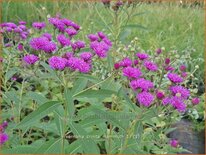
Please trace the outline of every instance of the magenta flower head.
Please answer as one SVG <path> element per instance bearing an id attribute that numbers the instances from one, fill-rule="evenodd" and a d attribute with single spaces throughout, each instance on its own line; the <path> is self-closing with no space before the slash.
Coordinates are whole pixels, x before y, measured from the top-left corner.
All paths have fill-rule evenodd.
<path id="1" fill-rule="evenodd" d="M 48 39 L 45 37 L 41 37 L 37 38 L 32 38 L 30 42 L 31 49 L 32 48 L 35 50 L 42 50 L 43 47 L 48 43 Z"/>
<path id="2" fill-rule="evenodd" d="M 66 67 L 67 61 L 67 59 L 61 57 L 55 56 L 51 56 L 53 57 L 49 58 L 48 62 L 51 68 L 54 69 L 58 70 L 62 70 Z"/>
<path id="3" fill-rule="evenodd" d="M 80 58 L 87 62 L 92 59 L 93 54 L 90 52 L 83 52 L 80 54 Z"/>
<path id="4" fill-rule="evenodd" d="M 17 48 L 19 51 L 23 51 L 24 47 L 23 49 L 23 44 L 21 43 L 19 43 L 17 47 Z"/>
<path id="5" fill-rule="evenodd" d="M 0 62 L 2 63 L 4 59 L 1 57 L 0 58 Z"/>
<path id="6" fill-rule="evenodd" d="M 170 81 L 174 83 L 179 83 L 183 82 L 183 78 L 178 75 L 179 74 L 172 73 L 168 73 L 167 76 Z"/>
<path id="7" fill-rule="evenodd" d="M 138 78 L 140 79 L 133 80 L 130 82 L 130 86 L 133 90 L 137 90 L 139 87 L 142 91 L 146 91 L 149 90 L 149 89 L 154 87 L 153 83 L 150 81 L 143 78 Z"/>
<path id="8" fill-rule="evenodd" d="M 33 28 L 40 30 L 44 28 L 45 26 L 46 28 L 46 23 L 44 22 L 34 22 L 32 25 Z"/>
<path id="9" fill-rule="evenodd" d="M 5 120 L 2 124 L 2 127 L 5 128 L 8 126 L 8 122 L 6 121 Z"/>
<path id="10" fill-rule="evenodd" d="M 116 2 L 116 6 L 120 7 L 121 6 L 123 5 L 123 2 L 120 0 Z"/>
<path id="11" fill-rule="evenodd" d="M 112 45 L 112 43 L 106 36 L 102 41 L 107 44 L 107 45 L 111 47 Z"/>
<path id="12" fill-rule="evenodd" d="M 27 64 L 32 65 L 30 64 L 35 64 L 39 59 L 39 57 L 33 54 L 27 54 L 29 55 L 25 55 L 23 58 L 23 61 Z"/>
<path id="13" fill-rule="evenodd" d="M 158 70 L 158 66 L 154 63 L 150 61 L 146 61 L 145 60 L 144 65 L 148 70 L 153 71 L 157 71 Z"/>
<path id="14" fill-rule="evenodd" d="M 163 106 L 164 105 L 167 105 L 172 102 L 169 102 L 172 100 L 168 97 L 165 97 L 162 101 Z"/>
<path id="15" fill-rule="evenodd" d="M 0 131 L 0 145 L 2 145 L 7 141 L 8 141 L 9 138 L 7 134 L 5 133 L 1 133 Z"/>
<path id="16" fill-rule="evenodd" d="M 27 29 L 25 25 L 20 25 L 17 27 L 24 31 Z"/>
<path id="17" fill-rule="evenodd" d="M 73 28 L 67 28 L 66 27 L 65 32 L 71 37 L 75 36 L 78 32 L 78 31 Z"/>
<path id="18" fill-rule="evenodd" d="M 70 39 L 65 37 L 63 34 L 59 34 L 57 37 L 58 42 L 60 43 L 62 47 L 69 46 L 71 45 Z"/>
<path id="19" fill-rule="evenodd" d="M 165 70 L 168 71 L 174 71 L 176 69 L 169 65 L 165 67 Z"/>
<path id="20" fill-rule="evenodd" d="M 67 66 L 68 67 L 73 70 L 77 70 L 82 73 L 88 73 L 91 69 L 91 65 L 83 60 L 79 58 L 75 57 L 71 57 L 68 61 Z"/>
<path id="21" fill-rule="evenodd" d="M 145 92 L 142 92 L 138 94 L 137 95 L 136 97 L 138 101 L 140 104 L 140 105 L 144 105 L 145 107 L 149 107 L 152 103 L 154 99 L 154 97 L 151 93 L 147 92 L 143 91 Z"/>
<path id="22" fill-rule="evenodd" d="M 100 32 L 97 33 L 99 37 L 99 38 L 103 39 L 107 37 L 104 33 L 100 31 Z"/>
<path id="23" fill-rule="evenodd" d="M 181 75 L 181 77 L 186 78 L 187 77 L 187 73 L 186 72 L 182 72 Z"/>
<path id="24" fill-rule="evenodd" d="M 28 35 L 28 33 L 27 32 L 23 32 L 19 34 L 21 35 L 20 36 L 22 40 L 23 40 L 27 39 Z"/>
<path id="25" fill-rule="evenodd" d="M 31 49 L 32 47 L 33 49 L 39 51 L 37 50 L 42 50 L 47 53 L 51 53 L 55 51 L 57 48 L 56 44 L 53 42 L 49 41 L 47 37 L 41 37 L 37 38 L 33 38 L 30 42 Z"/>
<path id="26" fill-rule="evenodd" d="M 86 45 L 84 41 L 81 41 L 79 40 L 74 43 L 75 44 L 77 49 L 80 49 L 85 47 Z"/>
<path id="27" fill-rule="evenodd" d="M 26 22 L 24 21 L 19 21 L 19 25 L 26 25 Z"/>
<path id="28" fill-rule="evenodd" d="M 161 47 L 160 49 L 159 47 L 156 51 L 156 52 L 158 55 L 162 53 Z"/>
<path id="29" fill-rule="evenodd" d="M 200 103 L 200 99 L 198 98 L 193 98 L 192 100 L 192 104 L 195 105 L 199 104 Z"/>
<path id="30" fill-rule="evenodd" d="M 170 59 L 168 58 L 165 59 L 165 64 L 169 65 L 168 64 L 170 63 Z"/>
<path id="31" fill-rule="evenodd" d="M 78 31 L 80 28 L 81 27 L 77 24 L 73 22 L 71 26 L 76 30 Z"/>
<path id="32" fill-rule="evenodd" d="M 132 60 L 129 58 L 127 57 L 125 58 L 121 61 L 119 62 L 121 67 L 125 67 L 132 66 Z"/>
<path id="33" fill-rule="evenodd" d="M 90 43 L 90 48 L 95 52 L 98 57 L 103 58 L 107 57 L 107 54 L 110 48 L 106 43 L 102 42 L 95 41 Z"/>
<path id="34" fill-rule="evenodd" d="M 91 42 L 96 41 L 98 41 L 99 37 L 97 35 L 93 34 L 90 34 L 87 36 L 88 38 Z"/>
<path id="35" fill-rule="evenodd" d="M 119 63 L 115 63 L 114 66 L 115 69 L 117 70 L 121 67 Z"/>
<path id="36" fill-rule="evenodd" d="M 46 37 L 50 42 L 52 39 L 52 35 L 49 33 L 45 33 L 41 36 Z"/>
<path id="37" fill-rule="evenodd" d="M 49 18 L 48 20 L 50 24 L 51 24 L 57 29 L 61 32 L 64 32 L 65 31 L 65 27 L 66 25 L 58 18 Z"/>
<path id="38" fill-rule="evenodd" d="M 185 71 L 186 70 L 186 66 L 185 65 L 181 65 L 179 69 L 182 71 Z"/>
<path id="39" fill-rule="evenodd" d="M 165 97 L 164 92 L 160 91 L 157 91 L 156 95 L 157 99 L 161 100 Z"/>
<path id="40" fill-rule="evenodd" d="M 183 99 L 179 97 L 175 96 L 173 97 L 171 97 L 170 100 L 170 104 L 176 109 L 180 112 L 185 112 L 186 110 L 186 104 L 185 104 Z"/>
<path id="41" fill-rule="evenodd" d="M 140 60 L 144 60 L 148 58 L 149 57 L 146 53 L 142 53 L 138 52 L 137 54 L 136 52 L 136 55 Z"/>
<path id="42" fill-rule="evenodd" d="M 170 140 L 170 144 L 171 146 L 176 148 L 179 144 L 180 143 L 176 140 Z"/>
<path id="43" fill-rule="evenodd" d="M 68 19 L 64 18 L 60 20 L 62 21 L 61 22 L 64 24 L 65 24 L 65 26 L 69 27 L 70 25 L 71 27 L 73 23 L 74 22 Z"/>
<path id="44" fill-rule="evenodd" d="M 134 60 L 134 64 L 135 66 L 138 65 L 139 61 L 138 60 Z"/>
<path id="45" fill-rule="evenodd" d="M 134 68 L 129 66 L 123 69 L 123 76 L 125 76 L 129 78 L 129 79 L 132 78 L 137 78 L 141 76 L 142 74 L 142 73 L 138 68 Z"/>
<path id="46" fill-rule="evenodd" d="M 190 96 L 190 91 L 184 87 L 182 86 L 172 86 L 169 88 L 172 93 L 173 97 L 174 96 L 180 97 L 186 99 Z"/>
<path id="47" fill-rule="evenodd" d="M 14 29 L 15 34 L 16 33 L 20 33 L 24 31 L 18 27 Z"/>
<path id="48" fill-rule="evenodd" d="M 72 52 L 66 52 L 63 56 L 63 58 L 69 59 L 74 56 L 74 53 Z"/>

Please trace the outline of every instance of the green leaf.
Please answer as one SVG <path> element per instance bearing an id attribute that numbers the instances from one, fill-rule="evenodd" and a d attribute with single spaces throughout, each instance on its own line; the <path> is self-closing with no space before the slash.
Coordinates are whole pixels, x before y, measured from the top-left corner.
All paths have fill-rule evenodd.
<path id="1" fill-rule="evenodd" d="M 118 94 L 120 96 L 118 97 L 123 97 L 123 98 L 126 102 L 126 104 L 130 109 L 136 113 L 141 113 L 142 110 L 132 102 L 128 95 L 126 93 L 127 91 L 123 88 L 121 88 Z"/>
<path id="2" fill-rule="evenodd" d="M 1 153 L 6 154 L 33 154 L 34 152 L 37 148 L 33 146 L 23 145 L 19 145 L 21 146 L 15 146 L 14 148 L 8 149 L 5 150 L 1 149 Z"/>
<path id="3" fill-rule="evenodd" d="M 60 138 L 52 140 L 51 140 L 47 142 L 45 142 L 42 146 L 35 150 L 35 153 L 41 154 L 39 153 L 44 154 L 42 153 L 47 154 L 45 153 L 57 154 L 61 153 L 61 149 L 62 139 Z"/>
<path id="4" fill-rule="evenodd" d="M 36 101 L 38 104 L 42 104 L 49 101 L 48 100 L 48 99 L 41 94 L 36 92 L 28 92 L 27 94 L 31 99 Z"/>
<path id="5" fill-rule="evenodd" d="M 15 68 L 10 68 L 12 69 L 8 70 L 8 72 L 6 72 L 5 77 L 5 82 L 6 82 L 10 79 L 11 79 L 12 76 L 18 72 L 18 68 L 14 67 Z"/>
<path id="6" fill-rule="evenodd" d="M 73 93 L 71 94 L 75 94 L 84 89 L 87 85 L 88 79 L 84 78 L 80 78 L 76 81 L 75 81 L 74 85 L 71 92 Z"/>
<path id="7" fill-rule="evenodd" d="M 26 127 L 32 125 L 32 124 L 40 119 L 50 113 L 59 106 L 62 104 L 58 101 L 49 101 L 51 102 L 47 102 L 42 105 L 39 107 L 34 111 L 22 120 L 16 127 L 17 128 Z"/>
<path id="8" fill-rule="evenodd" d="M 84 153 L 93 154 L 99 154 L 100 152 L 100 151 L 96 143 L 89 137 L 87 137 L 88 134 L 81 125 L 74 123 L 73 124 L 71 121 L 69 125 L 71 129 L 75 136 L 79 137 L 80 142 L 81 141 Z"/>
<path id="9" fill-rule="evenodd" d="M 132 29 L 127 28 L 123 30 L 120 34 L 120 39 L 124 44 L 126 39 L 129 35 L 130 35 L 132 31 L 130 30 Z"/>
<path id="10" fill-rule="evenodd" d="M 46 63 L 41 61 L 40 63 L 51 75 L 51 77 L 62 83 L 62 82 L 57 75 L 53 69 L 51 69 L 51 67 L 47 64 Z"/>
<path id="11" fill-rule="evenodd" d="M 116 126 L 120 127 L 121 129 L 125 130 L 125 128 L 121 122 L 121 119 L 117 119 L 112 115 L 108 112 L 106 111 L 101 110 L 97 108 L 94 106 L 91 108 L 93 112 L 98 116 L 96 117 L 99 117 L 103 120 L 107 121 L 115 125 Z"/>
<path id="12" fill-rule="evenodd" d="M 77 140 L 75 141 L 66 147 L 65 151 L 67 151 L 64 153 L 72 154 L 83 153 L 82 148 L 82 141 L 81 140 Z"/>
<path id="13" fill-rule="evenodd" d="M 71 90 L 69 88 L 65 88 L 64 92 L 64 96 L 66 100 L 67 108 L 68 112 L 70 116 L 71 117 L 72 117 L 75 111 L 75 107 L 74 104 Z"/>
<path id="14" fill-rule="evenodd" d="M 56 124 L 59 134 L 60 135 L 63 137 L 64 131 L 64 127 L 63 129 L 64 123 L 63 119 L 64 115 L 63 117 L 64 113 L 64 110 L 62 106 L 58 107 L 54 112 L 54 120 Z"/>
<path id="15" fill-rule="evenodd" d="M 111 97 L 112 94 L 116 94 L 116 92 L 109 90 L 102 90 L 104 89 L 97 90 L 93 90 L 89 89 L 89 90 L 79 93 L 80 94 L 75 94 L 73 97 L 77 99 L 87 98 L 92 99 L 96 99 L 103 100 L 108 97 Z"/>
<path id="16" fill-rule="evenodd" d="M 85 74 L 81 74 L 77 75 L 77 78 L 82 78 L 86 79 L 91 82 L 93 83 L 97 83 L 100 82 L 99 79 L 94 76 Z"/>
<path id="17" fill-rule="evenodd" d="M 141 25 L 136 24 L 132 24 L 130 25 L 126 25 L 125 28 L 134 28 L 137 29 L 135 28 L 140 29 L 147 30 L 149 29 Z"/>
<path id="18" fill-rule="evenodd" d="M 143 12 L 137 13 L 133 15 L 133 17 L 138 16 L 145 14 L 149 13 L 147 12 L 149 11 L 145 11 Z"/>
<path id="19" fill-rule="evenodd" d="M 143 132 L 143 125 L 141 121 L 138 121 L 135 125 L 134 129 L 135 131 L 136 141 L 139 145 L 141 143 L 141 139 Z"/>

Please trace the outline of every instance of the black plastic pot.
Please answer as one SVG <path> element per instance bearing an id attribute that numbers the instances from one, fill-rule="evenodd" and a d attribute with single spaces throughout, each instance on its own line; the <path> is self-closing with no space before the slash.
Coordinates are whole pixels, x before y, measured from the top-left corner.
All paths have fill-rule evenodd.
<path id="1" fill-rule="evenodd" d="M 204 130 L 200 132 L 194 131 L 192 122 L 191 121 L 186 119 L 182 119 L 182 120 L 178 122 L 173 125 L 172 126 L 172 127 L 176 127 L 176 130 L 172 132 L 168 135 L 170 137 L 168 138 L 176 139 L 180 142 L 179 143 L 183 148 L 188 150 L 192 152 L 191 154 L 205 154 L 205 132 Z M 186 152 L 182 152 L 179 154 L 189 154 Z"/>

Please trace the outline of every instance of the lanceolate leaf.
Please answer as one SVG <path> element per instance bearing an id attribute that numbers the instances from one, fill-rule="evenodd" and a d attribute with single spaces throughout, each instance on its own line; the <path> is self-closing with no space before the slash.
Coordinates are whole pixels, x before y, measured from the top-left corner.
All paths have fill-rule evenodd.
<path id="1" fill-rule="evenodd" d="M 42 153 L 46 154 L 44 153 L 60 154 L 61 152 L 61 147 L 62 149 L 61 145 L 62 139 L 60 138 L 52 140 L 51 140 L 43 144 L 40 148 L 36 149 L 35 153 Z"/>
<path id="2" fill-rule="evenodd" d="M 99 117 L 103 120 L 107 121 L 115 125 L 116 126 L 120 127 L 121 129 L 125 130 L 125 127 L 122 125 L 121 120 L 122 119 L 116 119 L 113 115 L 109 114 L 109 112 L 104 111 L 97 108 L 93 106 L 92 110 L 97 116 L 98 117 Z"/>
<path id="3" fill-rule="evenodd" d="M 81 125 L 74 123 L 71 122 L 69 125 L 71 129 L 75 136 L 77 136 L 79 139 L 81 141 L 84 152 L 84 153 L 93 154 L 99 154 L 100 152 L 98 147 L 94 140 L 93 141 L 90 137 L 86 137 L 89 135 L 87 133 Z"/>
<path id="4" fill-rule="evenodd" d="M 75 94 L 84 89 L 87 85 L 88 80 L 85 78 L 79 78 L 77 81 L 76 80 L 72 89 L 72 94 Z"/>
<path id="5" fill-rule="evenodd" d="M 48 99 L 41 94 L 36 92 L 29 92 L 27 95 L 33 100 L 35 100 L 38 104 L 42 104 L 49 101 L 48 100 Z"/>
<path id="6" fill-rule="evenodd" d="M 40 119 L 50 113 L 59 106 L 62 104 L 58 101 L 49 101 L 51 102 L 47 102 L 40 106 L 39 107 L 38 109 L 34 111 L 22 120 L 16 127 L 17 128 L 26 127 L 32 125 L 32 124 Z"/>
<path id="7" fill-rule="evenodd" d="M 69 88 L 65 88 L 64 92 L 64 96 L 66 100 L 67 108 L 68 112 L 70 117 L 72 117 L 75 111 L 75 107 L 74 104 L 71 90 Z"/>

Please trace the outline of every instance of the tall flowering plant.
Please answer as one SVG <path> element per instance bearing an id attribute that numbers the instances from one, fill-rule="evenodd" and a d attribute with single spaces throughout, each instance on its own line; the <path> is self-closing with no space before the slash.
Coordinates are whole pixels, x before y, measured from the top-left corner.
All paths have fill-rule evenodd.
<path id="1" fill-rule="evenodd" d="M 92 154 L 109 153 L 107 154 L 128 153 L 172 153 L 184 150 L 178 143 L 178 140 L 168 139 L 167 134 L 171 131 L 170 123 L 178 118 L 189 109 L 198 104 L 201 100 L 194 96 L 190 90 L 186 87 L 188 75 L 185 64 L 177 65 L 176 60 L 171 59 L 174 57 L 165 56 L 163 49 L 158 49 L 152 53 L 140 50 L 133 50 L 126 55 L 118 55 L 114 58 L 115 62 L 113 68 L 108 69 L 111 65 L 108 56 L 113 44 L 110 40 L 107 35 L 100 31 L 96 33 L 87 35 L 87 40 L 78 40 L 78 35 L 83 29 L 76 23 L 68 19 L 57 16 L 48 19 L 48 22 L 34 22 L 31 28 L 27 28 L 26 22 L 20 20 L 19 24 L 11 23 L 5 23 L 1 24 L 1 33 L 4 38 L 2 64 L 2 88 L 1 86 L 3 100 L 2 107 L 2 118 L 6 121 L 1 124 L 0 137 L 3 153 L 13 153 L 18 151 L 20 153 L 88 153 Z M 106 68 L 107 76 L 101 74 L 98 69 Z M 122 57 L 120 61 L 118 57 Z"/>

